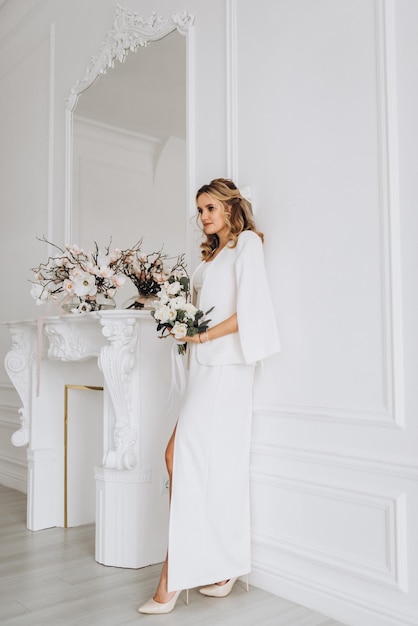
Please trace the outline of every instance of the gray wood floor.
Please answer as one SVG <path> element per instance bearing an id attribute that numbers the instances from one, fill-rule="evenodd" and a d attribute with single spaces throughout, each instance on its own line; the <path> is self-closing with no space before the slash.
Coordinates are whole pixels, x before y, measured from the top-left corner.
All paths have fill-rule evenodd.
<path id="1" fill-rule="evenodd" d="M 26 495 L 0 485 L 0 623 L 4 626 L 36 626 L 55 625 L 118 626 L 142 623 L 157 626 L 270 626 L 344 626 L 331 619 L 253 587 L 246 593 L 243 583 L 237 582 L 231 595 L 223 599 L 205 598 L 195 590 L 190 591 L 190 602 L 187 607 L 181 595 L 173 612 L 162 616 L 147 616 L 138 614 L 136 608 L 153 594 L 160 572 L 160 565 L 133 570 L 102 566 L 94 561 L 94 525 L 67 529 L 56 528 L 35 532 L 26 530 Z"/>

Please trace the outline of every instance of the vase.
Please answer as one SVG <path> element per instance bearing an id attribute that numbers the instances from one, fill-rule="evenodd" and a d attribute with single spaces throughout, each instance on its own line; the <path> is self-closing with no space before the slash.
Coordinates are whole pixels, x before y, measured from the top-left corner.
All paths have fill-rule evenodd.
<path id="1" fill-rule="evenodd" d="M 98 293 L 91 302 L 93 311 L 102 310 L 111 310 L 116 308 L 116 302 L 113 298 L 109 297 L 102 293 Z"/>
<path id="2" fill-rule="evenodd" d="M 157 299 L 155 294 L 143 294 L 139 292 L 137 295 L 130 298 L 124 303 L 122 308 L 126 309 L 147 310 L 151 310 L 155 308 L 155 304 Z"/>
<path id="3" fill-rule="evenodd" d="M 102 293 L 98 293 L 93 297 L 80 297 L 75 295 L 70 297 L 69 299 L 65 298 L 61 306 L 61 307 L 65 313 L 70 313 L 77 314 L 103 310 L 110 310 L 116 308 L 116 303 L 114 299 L 109 297 Z"/>

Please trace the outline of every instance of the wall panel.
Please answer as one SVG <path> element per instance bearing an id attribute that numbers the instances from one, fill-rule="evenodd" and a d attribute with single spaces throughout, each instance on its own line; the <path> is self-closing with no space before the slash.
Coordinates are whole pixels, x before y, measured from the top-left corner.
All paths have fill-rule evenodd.
<path id="1" fill-rule="evenodd" d="M 29 295 L 30 287 L 28 280 L 31 275 L 30 268 L 35 265 L 42 248 L 35 238 L 47 231 L 48 218 L 49 108 L 50 55 L 51 42 L 47 26 L 35 37 L 28 37 L 28 49 L 21 48 L 16 56 L 12 55 L 8 46 L 12 41 L 4 40 L 0 52 L 0 61 L 8 61 L 7 69 L 2 63 L 3 71 L 0 76 L 1 102 L 1 114 L 6 123 L 0 125 L 0 144 L 2 148 L 0 175 L 0 206 L 1 220 L 0 243 L 3 261 L 0 265 L 0 283 L 8 289 L 2 300 L 2 319 L 7 320 L 33 316 L 38 312 Z M 14 431 L 10 422 L 19 423 L 18 409 L 20 405 L 15 393 L 11 404 L 11 389 L 5 369 L 1 366 L 0 375 L 0 459 L 0 474 L 5 485 L 26 491 L 26 449 L 15 449 L 10 442 L 10 437 Z M 4 356 L 11 344 L 11 337 L 5 327 L 0 327 L 0 351 Z M 22 34 L 19 29 L 14 36 Z"/>
<path id="2" fill-rule="evenodd" d="M 390 0 L 309 2 L 305 0 L 251 3 L 228 1 L 228 59 L 233 79 L 229 84 L 229 123 L 230 166 L 240 186 L 250 186 L 258 225 L 266 234 L 265 253 L 282 342 L 282 353 L 269 359 L 259 373 L 255 392 L 252 467 L 254 581 L 352 625 L 414 624 L 418 610 L 412 591 L 418 583 L 411 555 L 415 546 L 412 530 L 417 524 L 417 468 L 412 434 L 416 420 L 405 409 L 404 387 L 402 275 L 400 238 L 402 214 L 399 202 L 395 6 Z"/>

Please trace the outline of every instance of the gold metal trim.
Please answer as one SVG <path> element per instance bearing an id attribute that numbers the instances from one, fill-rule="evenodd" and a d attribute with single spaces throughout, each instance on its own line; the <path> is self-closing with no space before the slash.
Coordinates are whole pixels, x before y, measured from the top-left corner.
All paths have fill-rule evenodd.
<path id="1" fill-rule="evenodd" d="M 68 469 L 68 392 L 70 389 L 75 390 L 103 391 L 103 387 L 98 386 L 80 385 L 66 385 L 64 387 L 64 528 L 68 528 L 68 496 L 67 491 Z"/>

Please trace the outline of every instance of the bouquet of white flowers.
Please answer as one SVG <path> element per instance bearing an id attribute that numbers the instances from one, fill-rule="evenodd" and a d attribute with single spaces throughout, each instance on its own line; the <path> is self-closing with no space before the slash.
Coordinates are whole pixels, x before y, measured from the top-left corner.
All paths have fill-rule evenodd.
<path id="1" fill-rule="evenodd" d="M 160 338 L 166 337 L 172 335 L 179 341 L 178 346 L 178 353 L 182 355 L 186 353 L 187 342 L 180 343 L 182 339 L 187 336 L 193 336 L 199 333 L 206 331 L 211 320 L 205 318 L 213 309 L 213 307 L 205 313 L 196 307 L 191 303 L 190 284 L 190 279 L 182 266 L 183 273 L 179 274 L 172 274 L 164 284 L 157 295 L 158 302 L 156 304 L 155 308 L 151 313 L 157 323 L 157 332 L 161 332 Z"/>

